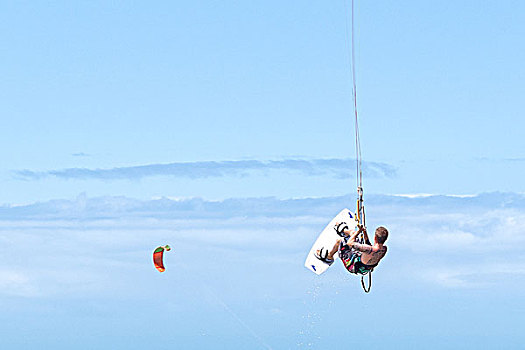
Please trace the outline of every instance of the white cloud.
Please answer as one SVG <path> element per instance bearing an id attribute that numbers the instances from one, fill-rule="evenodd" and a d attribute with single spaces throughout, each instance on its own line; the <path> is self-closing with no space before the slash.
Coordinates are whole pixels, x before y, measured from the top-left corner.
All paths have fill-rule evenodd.
<path id="1" fill-rule="evenodd" d="M 3 269 L 0 272 L 0 294 L 11 296 L 28 297 L 34 297 L 38 295 L 38 290 L 33 283 L 31 278 L 25 273 L 18 271 Z"/>
<path id="2" fill-rule="evenodd" d="M 17 177 L 26 180 L 36 180 L 48 177 L 54 177 L 64 179 L 99 179 L 106 180 L 129 179 L 137 179 L 154 176 L 167 176 L 193 179 L 230 176 L 247 176 L 254 172 L 282 171 L 297 172 L 307 176 L 329 175 L 338 178 L 352 178 L 355 173 L 355 160 L 349 159 L 286 159 L 282 160 L 270 160 L 266 161 L 256 160 L 211 161 L 152 164 L 124 167 L 119 167 L 104 169 L 73 168 L 45 171 L 21 170 L 14 172 Z M 362 162 L 363 171 L 367 177 L 394 177 L 397 171 L 392 165 L 378 162 Z"/>
<path id="3" fill-rule="evenodd" d="M 508 262 L 496 255 L 491 258 L 493 262 L 481 261 L 477 264 L 468 263 L 458 264 L 452 261 L 447 261 L 440 266 L 436 266 L 432 268 L 425 268 L 418 272 L 422 279 L 434 284 L 449 288 L 489 288 L 501 286 L 508 286 L 510 281 L 516 282 L 525 278 L 525 261 L 517 261 L 514 263 Z"/>

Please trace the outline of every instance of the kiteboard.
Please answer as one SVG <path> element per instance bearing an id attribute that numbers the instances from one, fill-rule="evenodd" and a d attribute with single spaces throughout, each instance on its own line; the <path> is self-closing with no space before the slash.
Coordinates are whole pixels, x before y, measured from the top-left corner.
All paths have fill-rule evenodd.
<path id="1" fill-rule="evenodd" d="M 321 249 L 330 251 L 341 237 L 337 233 L 336 223 L 346 223 L 349 229 L 354 229 L 358 223 L 353 212 L 347 209 L 343 209 L 338 215 L 334 217 L 321 233 L 313 245 L 305 261 L 305 267 L 307 268 L 316 274 L 319 275 L 326 271 L 330 266 L 330 265 L 318 259 L 315 255 L 317 251 Z"/>

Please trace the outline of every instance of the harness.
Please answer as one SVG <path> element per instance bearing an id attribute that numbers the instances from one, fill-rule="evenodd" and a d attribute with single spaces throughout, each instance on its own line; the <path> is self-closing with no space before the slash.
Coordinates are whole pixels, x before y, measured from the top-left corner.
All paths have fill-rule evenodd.
<path id="1" fill-rule="evenodd" d="M 373 270 L 378 264 L 371 265 L 365 264 L 361 261 L 361 253 L 354 249 L 349 247 L 346 243 L 344 245 L 341 241 L 339 249 L 339 256 L 343 263 L 346 269 L 351 273 L 356 274 L 365 275 L 373 271 Z"/>

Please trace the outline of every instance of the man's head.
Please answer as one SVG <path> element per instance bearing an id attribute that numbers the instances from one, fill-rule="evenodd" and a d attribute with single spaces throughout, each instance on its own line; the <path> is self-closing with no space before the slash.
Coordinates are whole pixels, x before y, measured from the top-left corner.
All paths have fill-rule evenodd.
<path id="1" fill-rule="evenodd" d="M 375 241 L 380 244 L 382 244 L 387 240 L 388 236 L 388 230 L 384 227 L 380 226 L 376 229 L 375 234 Z"/>

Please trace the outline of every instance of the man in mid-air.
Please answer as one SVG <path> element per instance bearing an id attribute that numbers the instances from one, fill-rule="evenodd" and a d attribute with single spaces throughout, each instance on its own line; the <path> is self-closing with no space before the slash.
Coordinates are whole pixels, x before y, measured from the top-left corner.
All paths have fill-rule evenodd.
<path id="1" fill-rule="evenodd" d="M 339 256 L 343 262 L 347 270 L 352 273 L 362 273 L 373 270 L 378 264 L 381 259 L 386 255 L 387 248 L 384 244 L 388 237 L 388 230 L 381 226 L 376 229 L 374 237 L 374 246 L 370 243 L 366 229 L 361 225 L 357 231 L 351 230 L 343 223 L 338 223 L 335 228 L 339 235 L 344 238 L 338 240 L 330 252 L 323 249 L 316 251 L 316 257 L 320 260 L 330 265 L 334 262 L 334 255 L 339 251 Z M 365 244 L 356 243 L 357 236 L 363 231 Z M 344 228 L 340 229 L 338 228 L 344 224 Z"/>

